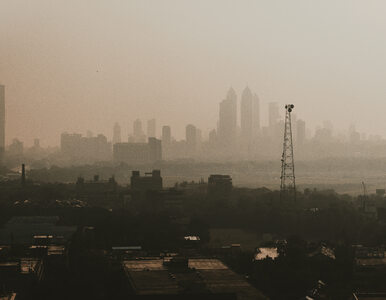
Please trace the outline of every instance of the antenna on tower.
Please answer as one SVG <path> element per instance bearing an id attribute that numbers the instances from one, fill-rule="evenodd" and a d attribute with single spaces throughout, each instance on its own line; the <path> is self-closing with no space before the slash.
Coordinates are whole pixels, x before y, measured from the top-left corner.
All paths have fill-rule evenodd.
<path id="1" fill-rule="evenodd" d="M 285 107 L 286 111 L 284 133 L 284 137 L 282 159 L 281 158 L 282 165 L 281 174 L 280 199 L 289 199 L 296 200 L 296 196 L 295 173 L 294 168 L 293 145 L 292 135 L 291 120 L 291 113 L 294 108 L 294 104 L 286 104 Z"/>

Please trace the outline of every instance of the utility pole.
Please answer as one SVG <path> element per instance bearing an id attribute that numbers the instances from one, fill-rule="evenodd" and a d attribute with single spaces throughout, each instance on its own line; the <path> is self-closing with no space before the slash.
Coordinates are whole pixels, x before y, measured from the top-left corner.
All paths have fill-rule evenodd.
<path id="1" fill-rule="evenodd" d="M 295 174 L 294 167 L 293 144 L 292 136 L 291 117 L 291 113 L 294 108 L 294 104 L 285 104 L 286 113 L 285 120 L 284 135 L 283 150 L 281 162 L 282 162 L 281 174 L 280 199 L 286 199 L 296 201 L 296 195 Z"/>

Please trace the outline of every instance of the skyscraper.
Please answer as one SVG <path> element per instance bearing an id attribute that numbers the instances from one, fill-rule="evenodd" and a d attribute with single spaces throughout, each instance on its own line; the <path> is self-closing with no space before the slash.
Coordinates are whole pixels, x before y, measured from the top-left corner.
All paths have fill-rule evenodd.
<path id="1" fill-rule="evenodd" d="M 134 121 L 133 126 L 133 132 L 134 142 L 146 143 L 146 137 L 142 129 L 142 123 L 140 119 L 138 119 Z"/>
<path id="2" fill-rule="evenodd" d="M 241 133 L 242 141 L 248 143 L 251 141 L 253 125 L 253 96 L 251 90 L 247 87 L 246 87 L 243 92 L 241 98 L 240 113 Z"/>
<path id="3" fill-rule="evenodd" d="M 113 141 L 112 139 L 113 144 L 120 143 L 121 143 L 121 128 L 119 124 L 120 123 L 115 123 L 113 129 Z"/>
<path id="4" fill-rule="evenodd" d="M 171 142 L 171 127 L 169 126 L 163 126 L 162 129 L 162 144 L 166 146 L 170 144 Z"/>
<path id="5" fill-rule="evenodd" d="M 5 87 L 2 85 L 0 85 L 0 163 L 4 162 L 3 161 L 5 148 Z"/>
<path id="6" fill-rule="evenodd" d="M 188 124 L 186 127 L 186 139 L 187 151 L 191 154 L 195 153 L 196 148 L 197 144 L 197 130 L 195 126 L 191 124 Z"/>
<path id="7" fill-rule="evenodd" d="M 148 138 L 152 137 L 156 137 L 156 121 L 154 118 L 147 121 L 147 134 Z"/>
<path id="8" fill-rule="evenodd" d="M 219 143 L 224 146 L 232 146 L 235 142 L 236 138 L 237 126 L 237 96 L 233 88 L 230 88 L 227 94 L 226 99 L 220 102 L 219 109 L 218 137 Z"/>
<path id="9" fill-rule="evenodd" d="M 143 132 L 142 129 L 142 123 L 140 119 L 136 119 L 133 123 L 133 133 L 134 137 L 136 137 L 141 136 Z"/>
<path id="10" fill-rule="evenodd" d="M 260 130 L 260 101 L 258 96 L 256 95 L 258 94 L 253 94 L 252 102 L 253 110 L 252 129 L 253 127 L 252 132 L 253 136 L 257 136 L 259 134 Z"/>
<path id="11" fill-rule="evenodd" d="M 269 126 L 270 128 L 274 128 L 277 124 L 277 121 L 278 123 L 280 117 L 278 103 L 276 102 L 270 102 L 269 105 Z"/>

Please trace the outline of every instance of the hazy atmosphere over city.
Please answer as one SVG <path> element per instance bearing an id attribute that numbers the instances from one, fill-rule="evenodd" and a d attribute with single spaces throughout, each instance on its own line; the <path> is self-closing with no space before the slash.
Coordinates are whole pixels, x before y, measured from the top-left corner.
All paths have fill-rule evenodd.
<path id="1" fill-rule="evenodd" d="M 375 300 L 386 300 L 386 1 L 374 0 L 0 0 L 0 300 Z"/>
<path id="2" fill-rule="evenodd" d="M 357 131 L 382 135 L 386 127 L 385 110 L 386 41 L 384 37 L 386 25 L 384 1 L 318 1 L 298 0 L 294 1 L 224 0 L 199 1 L 163 0 L 131 1 L 69 0 L 65 1 L 41 0 L 1 0 L 0 5 L 0 82 L 6 86 L 7 131 L 6 140 L 8 145 L 15 136 L 31 146 L 34 138 L 40 138 L 43 146 L 57 146 L 60 142 L 59 132 L 84 132 L 88 130 L 111 137 L 113 122 L 120 122 L 124 136 L 130 133 L 132 122 L 138 118 L 156 118 L 159 125 L 170 125 L 176 138 L 183 138 L 186 123 L 192 123 L 201 128 L 204 135 L 217 124 L 219 103 L 223 98 L 231 85 L 239 96 L 247 84 L 260 97 L 263 126 L 267 121 L 267 103 L 273 101 L 283 104 L 290 102 L 296 105 L 296 115 L 306 121 L 310 130 L 328 120 L 338 129 L 347 131 L 350 124 L 356 124 Z"/>

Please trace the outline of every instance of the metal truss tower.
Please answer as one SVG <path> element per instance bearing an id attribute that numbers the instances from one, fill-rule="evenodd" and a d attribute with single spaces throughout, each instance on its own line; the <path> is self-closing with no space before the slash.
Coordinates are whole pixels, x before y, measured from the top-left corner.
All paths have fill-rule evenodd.
<path id="1" fill-rule="evenodd" d="M 292 136 L 291 117 L 291 113 L 294 108 L 294 104 L 285 104 L 286 113 L 285 120 L 284 137 L 282 159 L 281 158 L 282 165 L 281 174 L 280 199 L 287 199 L 295 201 L 296 199 L 295 171 L 294 168 L 293 143 Z"/>

